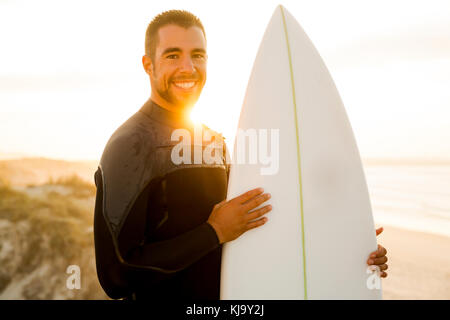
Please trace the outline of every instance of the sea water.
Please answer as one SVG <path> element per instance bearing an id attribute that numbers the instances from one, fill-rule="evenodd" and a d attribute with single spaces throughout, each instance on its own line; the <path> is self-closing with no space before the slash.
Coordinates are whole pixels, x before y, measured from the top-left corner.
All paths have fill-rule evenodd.
<path id="1" fill-rule="evenodd" d="M 372 205 L 373 214 L 376 226 L 389 225 L 412 230 L 428 232 L 443 235 L 450 237 L 450 165 L 365 165 L 364 168 Z"/>

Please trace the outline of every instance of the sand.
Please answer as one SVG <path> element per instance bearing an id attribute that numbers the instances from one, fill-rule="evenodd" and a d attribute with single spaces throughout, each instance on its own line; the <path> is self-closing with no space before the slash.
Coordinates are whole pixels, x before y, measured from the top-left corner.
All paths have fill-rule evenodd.
<path id="1" fill-rule="evenodd" d="M 384 246 L 388 251 L 388 277 L 384 279 L 382 283 L 383 289 L 383 299 L 450 299 L 450 237 L 443 236 L 397 228 L 383 224 L 384 229 L 383 233 L 378 236 L 378 243 Z"/>

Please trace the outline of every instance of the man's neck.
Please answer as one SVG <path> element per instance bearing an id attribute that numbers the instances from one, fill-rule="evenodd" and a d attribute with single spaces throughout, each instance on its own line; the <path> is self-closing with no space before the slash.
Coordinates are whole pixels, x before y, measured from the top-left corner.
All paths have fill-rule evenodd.
<path id="1" fill-rule="evenodd" d="M 187 126 L 190 127 L 192 122 L 189 116 L 185 116 L 184 114 L 170 111 L 168 109 L 164 108 L 150 98 L 149 98 L 140 109 L 139 111 L 145 114 L 149 117 L 153 119 L 166 124 L 175 128 L 183 128 Z"/>
<path id="2" fill-rule="evenodd" d="M 185 107 L 177 107 L 172 105 L 163 99 L 153 95 L 151 95 L 150 99 L 156 104 L 162 108 L 163 108 L 169 111 L 180 115 L 181 116 L 189 116 L 189 114 L 191 110 L 191 108 Z"/>

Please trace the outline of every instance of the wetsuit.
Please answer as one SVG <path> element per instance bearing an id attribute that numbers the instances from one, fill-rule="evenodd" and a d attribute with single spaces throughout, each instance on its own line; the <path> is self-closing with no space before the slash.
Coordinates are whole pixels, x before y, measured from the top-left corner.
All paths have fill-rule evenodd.
<path id="1" fill-rule="evenodd" d="M 226 198 L 227 172 L 225 144 L 221 135 L 211 131 L 217 142 L 214 152 L 220 152 L 220 162 L 210 163 L 174 164 L 170 157 L 172 149 L 179 141 L 171 141 L 171 135 L 174 129 L 185 128 L 193 135 L 193 129 L 190 122 L 163 108 L 149 100 L 113 134 L 106 147 L 95 176 L 97 190 L 94 220 L 94 232 L 97 273 L 102 287 L 111 298 L 162 299 L 219 299 L 221 247 L 214 229 L 206 222 L 215 204 Z M 194 146 L 190 146 L 194 160 Z"/>

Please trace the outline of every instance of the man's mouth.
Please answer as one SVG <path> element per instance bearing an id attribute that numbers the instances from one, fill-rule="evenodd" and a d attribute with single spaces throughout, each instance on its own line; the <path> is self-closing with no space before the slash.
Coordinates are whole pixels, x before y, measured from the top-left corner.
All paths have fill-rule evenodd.
<path id="1" fill-rule="evenodd" d="M 190 89 L 194 87 L 196 83 L 196 81 L 173 81 L 173 84 L 177 87 L 183 89 Z"/>

